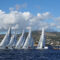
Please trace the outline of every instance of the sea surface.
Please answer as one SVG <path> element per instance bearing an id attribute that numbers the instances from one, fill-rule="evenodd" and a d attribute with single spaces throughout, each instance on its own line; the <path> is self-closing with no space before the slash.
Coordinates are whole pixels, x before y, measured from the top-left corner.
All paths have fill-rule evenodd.
<path id="1" fill-rule="evenodd" d="M 21 49 L 22 50 L 0 50 L 0 60 L 60 60 L 60 50 L 42 50 L 30 49 L 25 50 Z"/>

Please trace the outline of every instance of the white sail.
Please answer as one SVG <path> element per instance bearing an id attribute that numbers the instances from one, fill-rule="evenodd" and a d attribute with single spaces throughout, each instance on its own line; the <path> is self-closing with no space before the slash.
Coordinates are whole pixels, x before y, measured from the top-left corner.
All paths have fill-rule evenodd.
<path id="1" fill-rule="evenodd" d="M 42 29 L 42 33 L 38 44 L 37 49 L 43 49 L 45 46 L 45 38 L 44 29 Z"/>
<path id="2" fill-rule="evenodd" d="M 24 33 L 24 29 L 22 33 L 22 34 L 19 39 L 17 43 L 15 48 L 17 49 L 21 49 L 23 47 L 25 40 Z"/>
<path id="3" fill-rule="evenodd" d="M 11 28 L 9 28 L 8 31 L 3 39 L 0 44 L 0 48 L 1 48 L 5 49 L 6 47 L 9 43 L 11 36 Z"/>
<path id="4" fill-rule="evenodd" d="M 33 39 L 31 35 L 31 30 L 30 28 L 29 33 L 25 42 L 23 48 L 24 49 L 32 48 L 34 43 L 33 44 Z"/>
<path id="5" fill-rule="evenodd" d="M 10 49 L 15 48 L 17 40 L 17 37 L 15 33 L 11 38 L 10 43 L 9 41 L 8 48 Z"/>

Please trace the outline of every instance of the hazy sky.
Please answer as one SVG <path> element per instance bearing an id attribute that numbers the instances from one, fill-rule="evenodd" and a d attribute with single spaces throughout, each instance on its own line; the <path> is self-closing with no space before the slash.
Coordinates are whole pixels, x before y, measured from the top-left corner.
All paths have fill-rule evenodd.
<path id="1" fill-rule="evenodd" d="M 0 30 L 3 30 L 8 29 L 9 26 L 12 26 L 12 29 L 22 30 L 28 28 L 29 28 L 30 25 L 32 28 L 32 30 L 38 30 L 42 28 L 43 27 L 47 29 L 60 31 L 60 0 L 0 0 Z"/>

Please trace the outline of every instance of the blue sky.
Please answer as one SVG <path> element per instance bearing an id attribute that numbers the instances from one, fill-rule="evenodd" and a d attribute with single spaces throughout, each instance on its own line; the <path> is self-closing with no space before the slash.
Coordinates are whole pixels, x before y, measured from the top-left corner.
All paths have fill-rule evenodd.
<path id="1" fill-rule="evenodd" d="M 52 26 L 54 24 L 57 26 L 57 28 L 54 26 L 54 28 L 55 30 L 59 31 L 60 28 L 60 24 L 58 24 L 60 22 L 60 8 L 59 8 L 60 7 L 60 0 L 0 0 L 0 10 L 2 10 L 2 12 L 5 12 L 6 14 L 9 14 L 13 8 L 13 10 L 18 10 L 18 12 L 26 12 L 27 13 L 28 12 L 28 16 L 30 12 L 33 16 L 36 16 L 39 12 L 41 15 L 40 18 L 43 15 L 43 18 L 45 18 L 45 21 L 43 21 L 49 24 L 49 23 L 53 23 L 53 24 L 51 24 Z M 44 14 L 47 14 L 45 12 L 49 12 L 47 13 L 49 16 L 48 17 L 44 16 Z M 53 16 L 53 18 L 52 17 L 51 18 L 48 18 L 50 15 L 51 14 L 51 16 Z M 59 21 L 56 23 L 57 20 Z M 34 19 L 34 18 L 31 18 Z M 23 13 L 22 13 L 23 14 Z M 48 18 L 48 19 L 47 18 Z M 56 20 L 56 21 L 55 21 Z M 58 29 L 57 29 L 58 28 Z"/>
<path id="2" fill-rule="evenodd" d="M 60 15 L 59 11 L 60 13 L 60 7 L 59 9 L 60 4 L 60 0 L 0 0 L 0 9 L 4 11 L 9 12 L 9 8 L 12 7 L 13 7 L 17 4 L 22 4 L 26 3 L 27 5 L 28 6 L 24 9 L 21 9 L 21 11 L 29 11 L 33 13 L 34 14 L 36 14 L 38 12 L 42 13 L 43 12 L 49 11 L 50 12 L 55 16 L 59 16 Z"/>

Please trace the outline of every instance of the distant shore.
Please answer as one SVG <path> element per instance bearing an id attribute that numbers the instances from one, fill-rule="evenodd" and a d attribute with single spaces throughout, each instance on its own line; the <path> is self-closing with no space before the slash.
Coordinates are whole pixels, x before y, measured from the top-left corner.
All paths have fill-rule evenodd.
<path id="1" fill-rule="evenodd" d="M 46 35 L 46 45 L 50 45 L 54 47 L 56 49 L 58 49 L 59 48 L 60 50 L 60 32 L 47 32 L 45 33 Z M 38 42 L 40 38 L 41 32 L 39 31 L 33 31 L 32 34 L 33 40 L 34 38 L 34 44 L 35 42 L 34 46 L 37 46 Z M 5 34 L 0 34 L 0 43 L 3 38 L 4 38 Z M 18 40 L 21 34 L 17 34 L 17 40 Z M 28 33 L 25 33 L 25 38 L 26 38 Z"/>

